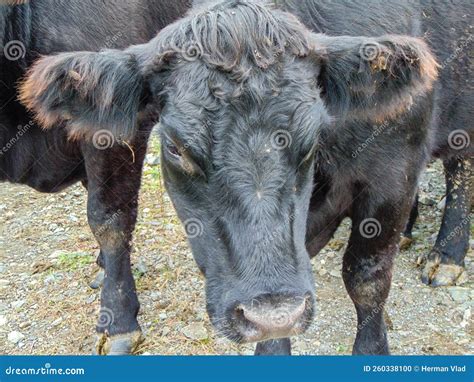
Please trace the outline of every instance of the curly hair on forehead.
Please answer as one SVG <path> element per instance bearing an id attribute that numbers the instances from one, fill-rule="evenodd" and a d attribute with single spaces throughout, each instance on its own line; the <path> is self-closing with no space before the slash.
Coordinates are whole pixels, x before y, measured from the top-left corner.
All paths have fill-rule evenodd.
<path id="1" fill-rule="evenodd" d="M 152 66 L 176 59 L 195 60 L 199 59 L 210 67 L 230 74 L 233 79 L 238 82 L 243 82 L 247 79 L 250 72 L 256 68 L 264 70 L 269 68 L 279 61 L 281 56 L 287 53 L 297 57 L 307 56 L 309 52 L 309 44 L 305 27 L 293 16 L 275 9 L 264 2 L 256 1 L 234 0 L 218 3 L 211 8 L 203 9 L 173 24 L 161 31 L 156 40 L 156 51 L 160 52 L 159 57 L 154 59 Z"/>

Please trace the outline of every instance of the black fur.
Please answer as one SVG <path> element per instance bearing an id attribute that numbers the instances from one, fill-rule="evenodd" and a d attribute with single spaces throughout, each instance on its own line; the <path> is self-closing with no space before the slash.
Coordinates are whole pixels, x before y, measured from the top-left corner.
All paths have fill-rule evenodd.
<path id="1" fill-rule="evenodd" d="M 189 230 L 190 244 L 199 267 L 206 275 L 207 307 L 211 320 L 219 331 L 234 341 L 243 342 L 253 339 L 270 340 L 268 336 L 254 336 L 258 328 L 242 320 L 243 307 L 258 305 L 275 306 L 286 298 L 305 299 L 304 311 L 291 335 L 308 328 L 314 309 L 314 287 L 309 259 L 325 245 L 344 218 L 351 217 L 353 229 L 343 263 L 344 282 L 357 311 L 358 327 L 353 352 L 357 354 L 387 354 L 389 350 L 382 311 L 389 292 L 393 259 L 397 251 L 398 240 L 414 200 L 419 176 L 432 152 L 437 129 L 432 122 L 437 103 L 437 89 L 433 92 L 437 70 L 436 59 L 422 37 L 432 26 L 422 15 L 442 13 L 444 5 L 398 3 L 389 8 L 381 1 L 369 7 L 362 1 L 331 2 L 282 0 L 269 2 L 233 0 L 202 4 L 186 18 L 168 27 L 147 44 L 132 47 L 126 50 L 138 63 L 143 89 L 147 89 L 146 108 L 160 114 L 164 179 L 177 212 Z M 258 352 L 288 352 L 288 339 L 275 342 L 259 344 Z M 441 38 L 430 45 L 437 52 L 446 50 L 446 42 Z M 143 95 L 133 91 L 128 104 L 135 105 Z M 375 53 L 367 56 L 363 53 L 367 45 L 375 47 Z M 62 118 L 69 118 L 70 110 L 61 108 Z M 462 5 L 456 11 L 465 12 Z"/>
<path id="2" fill-rule="evenodd" d="M 123 0 L 108 2 L 93 0 L 35 0 L 21 5 L 0 7 L 0 180 L 28 185 L 42 192 L 56 192 L 80 180 L 88 188 L 88 221 L 101 249 L 100 263 L 105 269 L 106 276 L 101 293 L 101 309 L 97 330 L 100 336 L 97 352 L 111 354 L 130 353 L 140 341 L 140 329 L 137 319 L 139 305 L 130 268 L 130 251 L 133 231 L 136 219 L 142 166 L 147 146 L 147 140 L 155 120 L 155 116 L 139 108 L 140 97 L 146 95 L 138 65 L 133 56 L 118 50 L 113 50 L 148 41 L 163 27 L 184 14 L 189 5 L 187 1 Z M 44 125 L 40 126 L 20 102 L 18 86 L 23 83 L 22 99 L 31 107 L 36 108 Z M 39 60 L 28 80 L 24 82 L 26 72 L 38 58 L 44 55 L 54 55 Z M 92 52 L 78 54 L 53 54 L 75 50 Z M 66 122 L 65 109 L 69 114 L 70 123 Z"/>

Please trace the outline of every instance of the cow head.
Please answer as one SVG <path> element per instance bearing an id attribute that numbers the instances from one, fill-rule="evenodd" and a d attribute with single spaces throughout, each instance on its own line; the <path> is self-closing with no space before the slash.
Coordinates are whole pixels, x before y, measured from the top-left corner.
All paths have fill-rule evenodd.
<path id="1" fill-rule="evenodd" d="M 166 28 L 151 42 L 122 51 L 106 51 L 98 53 L 69 53 L 41 59 L 32 69 L 22 89 L 22 100 L 36 112 L 46 127 L 66 118 L 72 135 L 85 138 L 96 128 L 107 128 L 125 137 L 133 135 L 140 110 L 146 106 L 160 112 L 163 173 L 167 188 L 180 218 L 184 224 L 194 256 L 207 281 L 207 307 L 211 320 L 220 332 L 239 343 L 296 335 L 308 328 L 314 309 L 314 286 L 309 258 L 305 245 L 306 222 L 313 183 L 315 154 L 318 149 L 318 137 L 320 130 L 344 119 L 384 120 L 404 111 L 416 97 L 428 91 L 436 75 L 436 63 L 422 40 L 400 36 L 387 36 L 378 38 L 334 37 L 311 34 L 291 15 L 250 2 L 229 1 L 186 18 Z"/>

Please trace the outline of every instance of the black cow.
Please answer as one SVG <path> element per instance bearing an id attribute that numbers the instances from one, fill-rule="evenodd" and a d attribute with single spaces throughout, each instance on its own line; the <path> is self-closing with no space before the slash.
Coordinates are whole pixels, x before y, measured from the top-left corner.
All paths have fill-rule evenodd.
<path id="1" fill-rule="evenodd" d="M 458 143 L 448 145 L 450 149 L 444 150 L 442 155 L 445 172 L 446 184 L 445 206 L 441 225 L 434 246 L 428 255 L 422 255 L 417 259 L 417 263 L 423 266 L 421 279 L 425 284 L 435 287 L 452 285 L 466 281 L 468 276 L 465 270 L 464 258 L 469 248 L 469 241 L 471 224 L 470 213 L 474 205 L 474 176 L 472 152 L 465 155 L 455 152 L 462 150 L 471 144 L 469 136 L 462 132 L 467 130 L 458 129 L 451 137 L 451 143 L 455 138 Z M 403 233 L 400 248 L 405 249 L 409 248 L 413 241 L 412 231 L 419 215 L 419 197 L 417 193 L 408 222 Z"/>
<path id="2" fill-rule="evenodd" d="M 93 0 L 37 0 L 17 6 L 0 5 L 0 180 L 29 185 L 40 192 L 57 192 L 80 180 L 88 189 L 88 217 L 91 228 L 100 245 L 101 251 L 99 262 L 105 268 L 106 276 L 102 292 L 101 312 L 97 329 L 100 335 L 99 352 L 129 352 L 139 341 L 139 327 L 136 318 L 139 307 L 130 266 L 129 252 L 137 213 L 137 203 L 143 162 L 148 138 L 154 119 L 145 114 L 131 117 L 142 122 L 132 138 L 115 136 L 97 126 L 93 139 L 85 140 L 77 136 L 71 140 L 63 122 L 49 124 L 50 129 L 43 131 L 17 99 L 17 82 L 21 79 L 32 62 L 40 56 L 65 51 L 89 50 L 97 51 L 103 48 L 121 48 L 146 41 L 155 36 L 158 30 L 183 15 L 190 4 L 183 0 L 171 2 L 164 0 L 120 0 L 108 2 Z M 133 93 L 133 86 L 137 79 L 135 72 L 138 62 L 123 66 L 118 59 L 114 62 L 107 59 L 110 78 Z M 95 103 L 116 111 L 118 121 L 132 114 L 132 104 L 125 99 L 110 99 L 104 92 Z M 88 81 L 99 88 L 104 85 L 103 78 L 89 77 Z M 113 341 L 108 336 L 135 333 Z M 41 92 L 41 84 L 36 84 L 35 90 Z M 66 77 L 75 73 L 67 72 L 60 74 Z"/>
<path id="3" fill-rule="evenodd" d="M 207 311 L 217 331 L 237 342 L 258 342 L 256 354 L 289 354 L 289 337 L 302 332 L 309 326 L 314 310 L 314 286 L 309 257 L 317 254 L 346 216 L 352 219 L 352 231 L 342 268 L 344 282 L 357 310 L 358 324 L 354 354 L 385 354 L 389 352 L 382 312 L 389 292 L 393 258 L 416 193 L 418 178 L 429 158 L 436 126 L 431 123 L 440 98 L 431 90 L 439 67 L 422 37 L 428 32 L 433 38 L 432 46 L 439 52 L 449 51 L 447 36 L 432 30 L 470 22 L 460 16 L 468 4 L 432 6 L 405 2 L 399 4 L 375 2 L 368 7 L 365 1 L 328 2 L 283 0 L 268 2 L 234 0 L 198 5 L 194 14 L 166 28 L 147 44 L 102 53 L 78 52 L 46 57 L 37 62 L 22 88 L 22 99 L 48 127 L 67 118 L 66 130 L 72 135 L 89 139 L 97 129 L 106 129 L 124 141 L 138 134 L 137 118 L 148 109 L 160 114 L 163 172 L 168 191 L 186 229 L 196 262 L 206 277 Z M 118 316 L 135 314 L 119 305 L 107 306 Z"/>
<path id="4" fill-rule="evenodd" d="M 474 174 L 473 170 L 474 158 L 473 129 L 472 123 L 474 116 L 472 105 L 474 101 L 473 67 L 473 25 L 469 20 L 474 10 L 474 4 L 469 1 L 458 1 L 448 5 L 439 5 L 435 8 L 423 7 L 423 20 L 428 26 L 424 32 L 441 65 L 440 77 L 435 89 L 435 103 L 431 123 L 434 132 L 432 138 L 432 154 L 434 158 L 440 158 L 443 162 L 446 179 L 446 203 L 441 226 L 433 250 L 422 260 L 425 262 L 422 274 L 422 281 L 432 286 L 452 285 L 461 279 L 465 279 L 464 259 L 469 247 L 470 223 L 470 212 L 472 207 L 474 194 Z M 403 234 L 402 246 L 406 247 L 411 244 L 413 227 L 418 216 L 418 196 L 417 196 L 407 225 Z M 442 23 L 440 17 L 445 19 Z"/>

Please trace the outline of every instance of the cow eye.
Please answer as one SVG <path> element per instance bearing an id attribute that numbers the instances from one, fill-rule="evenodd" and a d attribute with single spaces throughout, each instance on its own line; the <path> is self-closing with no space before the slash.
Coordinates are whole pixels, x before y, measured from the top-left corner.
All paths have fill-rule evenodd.
<path id="1" fill-rule="evenodd" d="M 182 157 L 182 155 L 179 149 L 176 145 L 169 141 L 168 140 L 165 144 L 167 152 L 172 156 L 176 158 L 178 158 Z"/>

